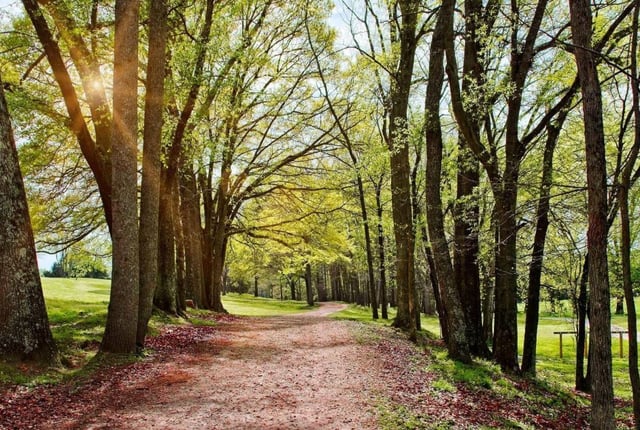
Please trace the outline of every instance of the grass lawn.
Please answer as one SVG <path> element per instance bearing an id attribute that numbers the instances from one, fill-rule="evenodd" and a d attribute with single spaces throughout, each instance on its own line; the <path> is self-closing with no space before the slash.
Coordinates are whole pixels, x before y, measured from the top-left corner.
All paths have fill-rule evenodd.
<path id="1" fill-rule="evenodd" d="M 576 336 L 567 334 L 563 335 L 563 358 L 559 358 L 559 337 L 554 331 L 572 331 L 576 329 L 570 313 L 559 317 L 544 311 L 540 318 L 538 335 L 537 352 L 537 363 L 538 377 L 545 382 L 565 390 L 570 390 L 574 388 L 575 368 Z M 628 340 L 623 340 L 624 357 L 620 358 L 620 348 L 618 335 L 612 335 L 612 347 L 614 388 L 616 396 L 626 399 L 631 399 L 630 384 L 628 374 Z M 348 309 L 335 314 L 334 317 L 340 319 L 371 322 L 371 312 L 368 308 L 350 305 Z M 438 318 L 423 315 L 421 319 L 422 328 L 436 335 L 440 334 L 440 328 Z M 518 314 L 519 342 L 519 353 L 522 353 L 525 314 L 521 312 Z M 626 329 L 627 325 L 626 316 L 613 315 L 612 324 Z M 395 313 L 391 310 L 388 322 L 380 319 L 375 322 L 381 324 L 390 324 Z"/>
<path id="2" fill-rule="evenodd" d="M 104 330 L 110 291 L 110 281 L 93 279 L 42 278 L 43 289 L 53 335 L 60 350 L 64 366 L 76 367 L 93 357 L 101 340 Z"/>
<path id="3" fill-rule="evenodd" d="M 308 306 L 306 302 L 289 300 L 285 301 L 274 299 L 259 297 L 255 297 L 249 294 L 241 294 L 229 293 L 222 296 L 222 301 L 225 308 L 228 312 L 234 315 L 255 316 L 274 316 L 279 315 L 300 313 L 316 308 Z"/>

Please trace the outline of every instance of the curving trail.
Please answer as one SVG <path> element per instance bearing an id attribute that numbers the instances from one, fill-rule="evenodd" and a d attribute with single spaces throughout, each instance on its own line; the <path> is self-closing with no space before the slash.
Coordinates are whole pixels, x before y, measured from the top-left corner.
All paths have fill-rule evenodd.
<path id="1" fill-rule="evenodd" d="M 368 372 L 372 367 L 372 351 L 358 343 L 347 323 L 330 319 L 326 316 L 345 308 L 342 304 L 326 303 L 316 310 L 302 314 L 264 318 L 242 318 L 224 325 L 219 329 L 227 335 L 223 346 L 214 337 L 199 347 L 199 353 L 166 358 L 149 377 L 128 381 L 123 388 L 124 401 L 112 408 L 101 409 L 94 417 L 85 417 L 79 422 L 56 423 L 55 427 L 83 428 L 176 429 L 372 429 L 377 427 L 374 407 L 375 395 L 371 382 L 376 379 Z"/>

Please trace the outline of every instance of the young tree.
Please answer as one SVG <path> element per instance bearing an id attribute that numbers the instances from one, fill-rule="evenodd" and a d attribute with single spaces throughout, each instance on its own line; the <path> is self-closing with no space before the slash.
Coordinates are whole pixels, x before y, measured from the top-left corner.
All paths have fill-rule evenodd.
<path id="1" fill-rule="evenodd" d="M 113 272 L 110 300 L 105 331 L 101 346 L 101 352 L 132 353 L 136 351 L 137 322 L 139 295 L 139 257 L 137 195 L 137 93 L 138 41 L 138 22 L 139 4 L 138 0 L 117 0 L 115 7 L 115 31 L 113 92 L 114 116 L 112 135 L 113 216 L 112 233 L 113 254 L 112 259 Z"/>
<path id="2" fill-rule="evenodd" d="M 49 364 L 56 361 L 57 352 L 50 329 L 38 270 L 35 246 L 27 204 L 27 200 L 7 105 L 4 95 L 3 84 L 0 77 L 0 219 L 4 220 L 0 224 L 0 357 Z"/>
<path id="3" fill-rule="evenodd" d="M 610 299 L 607 257 L 607 205 L 606 164 L 601 91 L 595 57 L 592 49 L 592 20 L 590 3 L 586 0 L 570 0 L 571 27 L 579 78 L 581 86 L 584 124 L 585 149 L 587 164 L 588 211 L 589 218 L 588 239 L 589 269 L 589 283 L 591 294 L 590 308 L 592 361 L 592 402 L 591 429 L 615 429 L 614 417 L 610 319 Z"/>

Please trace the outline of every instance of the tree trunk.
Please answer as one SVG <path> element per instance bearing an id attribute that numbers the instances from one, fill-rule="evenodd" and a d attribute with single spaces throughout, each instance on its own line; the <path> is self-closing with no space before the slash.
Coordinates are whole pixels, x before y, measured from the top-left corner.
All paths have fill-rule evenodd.
<path id="1" fill-rule="evenodd" d="M 455 0 L 443 0 L 432 39 L 429 63 L 429 75 L 425 103 L 425 135 L 427 148 L 426 183 L 427 204 L 426 209 L 428 233 L 435 262 L 435 267 L 441 295 L 446 314 L 446 321 L 448 333 L 447 346 L 449 354 L 452 358 L 465 362 L 471 362 L 467 325 L 462 308 L 462 304 L 458 289 L 455 284 L 455 279 L 445 233 L 440 186 L 443 148 L 442 131 L 439 117 L 441 96 L 444 78 L 444 62 L 445 37 L 453 38 L 453 17 Z"/>
<path id="2" fill-rule="evenodd" d="M 388 319 L 388 310 L 386 269 L 385 248 L 385 243 L 383 223 L 383 210 L 381 196 L 382 184 L 384 176 L 382 175 L 378 183 L 375 184 L 376 207 L 377 215 L 377 235 L 379 274 L 381 317 L 386 320 Z"/>
<path id="3" fill-rule="evenodd" d="M 173 206 L 172 211 L 174 215 L 173 220 L 173 229 L 174 233 L 176 250 L 176 310 L 178 315 L 183 315 L 186 308 L 186 279 L 185 256 L 185 243 L 183 231 L 183 221 L 180 210 L 180 194 L 178 181 L 176 177 L 172 194 L 175 197 L 171 200 Z"/>
<path id="4" fill-rule="evenodd" d="M 480 285 L 480 274 L 478 264 L 479 245 L 478 238 L 479 211 L 478 200 L 475 191 L 479 183 L 479 163 L 462 135 L 458 138 L 458 166 L 454 223 L 454 268 L 456 283 L 459 289 L 464 314 L 468 322 L 467 327 L 471 353 L 477 356 L 489 357 L 490 353 L 484 335 L 482 313 L 482 301 Z M 472 131 L 476 136 L 480 136 L 481 119 L 485 114 L 486 107 L 483 103 L 487 97 L 482 93 L 487 77 L 484 55 L 487 45 L 484 38 L 480 36 L 478 29 L 485 34 L 490 34 L 495 20 L 498 6 L 494 3 L 488 2 L 485 9 L 481 0 L 465 0 L 465 29 L 462 92 L 479 91 L 473 106 L 474 111 L 469 120 Z"/>
<path id="5" fill-rule="evenodd" d="M 14 360 L 33 361 L 45 364 L 54 364 L 57 359 L 57 351 L 50 329 L 38 269 L 34 238 L 27 204 L 27 200 L 11 123 L 2 83 L 0 77 L 0 220 L 0 227 L 0 358 Z"/>
<path id="6" fill-rule="evenodd" d="M 429 268 L 429 274 L 435 303 L 438 316 L 441 334 L 442 339 L 447 342 L 449 337 L 449 333 L 446 312 L 442 299 L 436 269 L 436 265 L 431 248 L 429 237 L 426 226 L 424 226 L 422 233 L 424 250 Z"/>
<path id="7" fill-rule="evenodd" d="M 584 357 L 587 338 L 586 324 L 588 312 L 588 286 L 589 260 L 589 255 L 587 254 L 584 259 L 582 273 L 579 285 L 579 291 L 576 306 L 578 320 L 577 327 L 575 384 L 576 390 L 587 392 L 591 392 L 591 385 L 589 375 L 585 375 L 584 366 Z"/>
<path id="8" fill-rule="evenodd" d="M 402 20 L 399 31 L 400 35 L 399 58 L 397 69 L 392 78 L 390 94 L 391 108 L 389 121 L 392 204 L 392 212 L 394 223 L 394 233 L 396 245 L 396 262 L 397 314 L 393 325 L 408 331 L 410 339 L 416 340 L 416 308 L 414 262 L 414 242 L 410 181 L 409 147 L 407 139 L 407 116 L 409 96 L 411 87 L 415 52 L 418 42 L 416 32 L 420 2 L 415 0 L 398 0 Z"/>
<path id="9" fill-rule="evenodd" d="M 610 320 L 610 296 L 607 261 L 607 207 L 606 162 L 603 121 L 601 92 L 597 68 L 591 48 L 592 29 L 591 6 L 587 0 L 570 0 L 570 8 L 572 35 L 575 46 L 574 54 L 576 59 L 583 98 L 582 102 L 584 121 L 585 146 L 587 166 L 588 210 L 589 217 L 588 240 L 589 266 L 589 283 L 591 295 L 590 318 L 591 323 L 592 373 L 592 402 L 591 427 L 599 429 L 615 429 L 614 415 Z"/>
<path id="10" fill-rule="evenodd" d="M 186 291 L 189 298 L 193 300 L 195 305 L 200 308 L 205 307 L 203 264 L 203 253 L 202 246 L 203 242 L 200 209 L 200 204 L 195 176 L 191 166 L 182 165 L 180 178 L 181 188 L 181 204 L 182 224 L 184 232 L 185 249 Z"/>
<path id="11" fill-rule="evenodd" d="M 522 372 L 535 375 L 536 371 L 536 351 L 539 313 L 540 289 L 544 252 L 549 221 L 550 192 L 553 176 L 553 156 L 561 128 L 567 113 L 563 113 L 558 123 L 547 127 L 547 138 L 544 152 L 542 178 L 536 216 L 536 226 L 531 261 L 529 269 L 529 279 L 526 314 L 522 368 Z"/>
<path id="12" fill-rule="evenodd" d="M 149 0 L 149 34 L 154 34 L 153 43 L 149 43 L 149 57 L 147 67 L 143 147 L 143 161 L 140 209 L 140 256 L 140 282 L 137 335 L 136 340 L 138 347 L 143 347 L 151 314 L 154 294 L 158 279 L 159 202 L 160 194 L 161 150 L 163 119 L 164 75 L 166 55 L 167 21 L 167 7 L 166 0 Z"/>
<path id="13" fill-rule="evenodd" d="M 312 280 L 312 272 L 310 263 L 305 263 L 305 275 L 304 280 L 305 278 L 306 296 L 307 303 L 310 307 L 314 305 L 314 298 Z"/>
<path id="14" fill-rule="evenodd" d="M 138 37 L 138 16 L 139 2 L 135 0 L 116 0 L 115 11 L 115 29 L 113 98 L 112 165 L 113 188 L 112 263 L 113 271 L 111 293 L 104 336 L 100 351 L 118 353 L 132 353 L 136 351 L 139 291 L 139 257 L 137 191 L 137 99 Z"/>
<path id="15" fill-rule="evenodd" d="M 478 162 L 466 148 L 463 138 L 461 136 L 459 144 L 457 184 L 454 224 L 454 237 L 455 241 L 454 254 L 454 279 L 459 291 L 464 316 L 467 323 L 467 335 L 470 350 L 473 355 L 486 358 L 491 356 L 484 339 L 483 332 L 482 307 L 478 261 L 479 248 L 478 237 L 478 232 L 479 209 L 474 192 L 479 182 Z"/>
<path id="16" fill-rule="evenodd" d="M 369 295 L 372 311 L 372 317 L 375 321 L 379 318 L 377 297 L 376 293 L 374 271 L 373 254 L 371 240 L 370 229 L 365 199 L 364 188 L 362 178 L 359 172 L 357 172 L 357 181 L 361 214 L 363 222 L 363 226 L 365 237 L 365 244 L 367 264 Z M 352 161 L 356 162 L 355 156 L 352 152 Z"/>
<path id="17" fill-rule="evenodd" d="M 161 185 L 159 227 L 159 278 L 153 301 L 154 305 L 161 310 L 171 314 L 177 314 L 177 308 L 176 297 L 177 291 L 176 252 L 173 224 L 173 219 L 174 215 L 173 211 L 172 194 L 170 184 L 167 183 L 166 169 L 162 173 Z"/>

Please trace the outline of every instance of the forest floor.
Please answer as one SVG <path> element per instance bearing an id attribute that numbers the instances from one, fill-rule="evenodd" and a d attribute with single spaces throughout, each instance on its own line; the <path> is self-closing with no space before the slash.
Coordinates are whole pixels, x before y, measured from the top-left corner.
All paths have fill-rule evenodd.
<path id="1" fill-rule="evenodd" d="M 327 303 L 310 312 L 276 317 L 248 317 L 216 316 L 214 326 L 169 325 L 148 343 L 152 353 L 137 362 L 101 367 L 82 378 L 55 385 L 30 388 L 19 386 L 0 387 L 0 429 L 321 429 L 552 428 L 588 428 L 588 406 L 579 397 L 552 391 L 525 379 L 508 379 L 495 372 L 480 372 L 480 381 L 464 377 L 452 378 L 444 373 L 465 375 L 470 368 L 443 359 L 442 346 L 432 340 L 433 351 L 428 347 L 418 348 L 393 329 L 360 323 L 330 319 L 328 315 L 344 308 L 343 304 Z M 622 419 L 621 426 L 630 424 Z"/>

